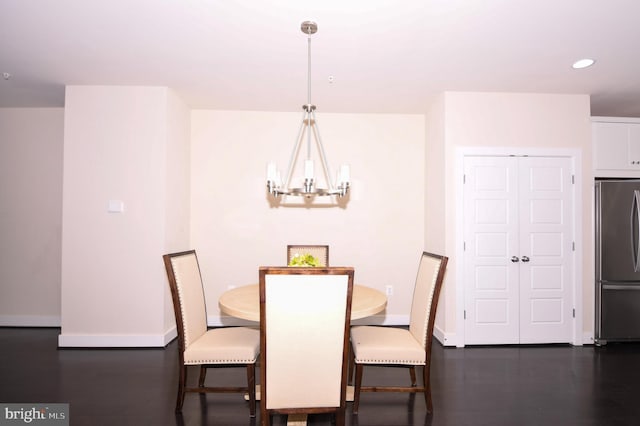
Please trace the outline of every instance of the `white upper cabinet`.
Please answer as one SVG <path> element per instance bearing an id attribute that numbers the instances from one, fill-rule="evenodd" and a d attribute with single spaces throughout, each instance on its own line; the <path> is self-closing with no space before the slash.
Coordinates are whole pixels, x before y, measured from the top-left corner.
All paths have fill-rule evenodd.
<path id="1" fill-rule="evenodd" d="M 594 173 L 595 177 L 640 177 L 640 120 L 628 118 L 603 118 L 594 118 L 592 123 L 593 155 Z"/>

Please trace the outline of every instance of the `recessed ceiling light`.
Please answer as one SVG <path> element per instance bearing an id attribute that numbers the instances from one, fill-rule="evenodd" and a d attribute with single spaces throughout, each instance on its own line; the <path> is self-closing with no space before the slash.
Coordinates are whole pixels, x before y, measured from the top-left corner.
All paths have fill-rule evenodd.
<path id="1" fill-rule="evenodd" d="M 592 66 L 595 62 L 595 60 L 586 58 L 585 59 L 581 59 L 575 62 L 572 66 L 575 69 L 581 69 L 586 68 Z"/>
<path id="2" fill-rule="evenodd" d="M 9 80 L 11 78 L 11 74 L 8 72 L 4 72 L 2 73 L 4 80 Z"/>

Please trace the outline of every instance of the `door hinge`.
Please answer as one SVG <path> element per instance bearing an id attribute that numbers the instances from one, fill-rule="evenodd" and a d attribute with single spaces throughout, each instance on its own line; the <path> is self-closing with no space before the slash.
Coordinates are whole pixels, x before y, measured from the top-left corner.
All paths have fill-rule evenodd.
<path id="1" fill-rule="evenodd" d="M 575 317 L 575 308 L 573 308 L 573 313 L 572 311 L 573 317 L 574 319 Z"/>
<path id="2" fill-rule="evenodd" d="M 466 310 L 463 311 L 463 316 L 466 321 Z"/>
<path id="3" fill-rule="evenodd" d="M 575 242 L 572 242 L 572 251 L 575 251 Z"/>
<path id="4" fill-rule="evenodd" d="M 463 251 L 466 251 L 466 241 L 463 241 Z"/>
<path id="5" fill-rule="evenodd" d="M 575 175 L 572 175 L 571 178 L 571 183 L 574 184 L 575 184 Z"/>
<path id="6" fill-rule="evenodd" d="M 467 183 L 466 182 L 466 174 L 463 174 L 463 184 Z"/>

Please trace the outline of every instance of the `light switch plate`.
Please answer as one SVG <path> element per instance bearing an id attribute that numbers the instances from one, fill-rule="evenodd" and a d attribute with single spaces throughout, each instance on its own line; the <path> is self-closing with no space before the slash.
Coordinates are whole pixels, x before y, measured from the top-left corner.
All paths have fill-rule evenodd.
<path id="1" fill-rule="evenodd" d="M 124 210 L 124 205 L 123 201 L 119 200 L 109 200 L 108 205 L 108 212 L 111 213 L 122 213 Z"/>

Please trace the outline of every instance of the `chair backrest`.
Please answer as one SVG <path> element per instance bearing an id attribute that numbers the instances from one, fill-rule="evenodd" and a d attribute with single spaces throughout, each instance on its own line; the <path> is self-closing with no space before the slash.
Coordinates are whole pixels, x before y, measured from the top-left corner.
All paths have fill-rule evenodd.
<path id="1" fill-rule="evenodd" d="M 422 253 L 420 260 L 414 290 L 410 318 L 410 324 L 409 329 L 413 336 L 429 352 L 439 297 L 448 260 L 447 257 L 426 252 Z"/>
<path id="2" fill-rule="evenodd" d="M 164 261 L 171 291 L 181 352 L 185 350 L 190 344 L 201 336 L 207 331 L 206 306 L 200 270 L 195 250 L 163 255 Z"/>
<path id="3" fill-rule="evenodd" d="M 320 267 L 329 267 L 329 245 L 287 245 L 287 266 L 293 257 L 297 254 L 302 255 L 306 254 L 310 254 L 316 258 L 319 262 Z"/>
<path id="4" fill-rule="evenodd" d="M 322 268 L 260 267 L 259 272 L 261 348 L 261 399 L 268 410 L 323 407 L 344 407 L 346 396 L 349 336 L 354 270 L 346 267 Z"/>

